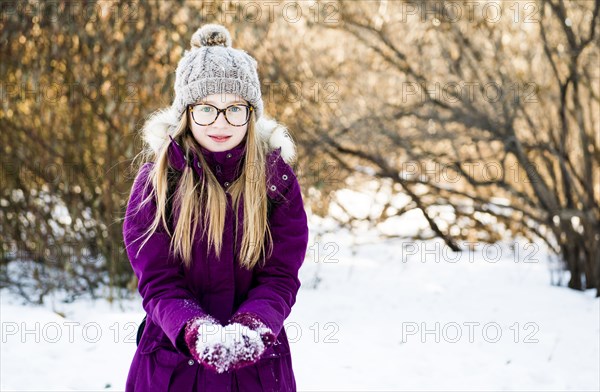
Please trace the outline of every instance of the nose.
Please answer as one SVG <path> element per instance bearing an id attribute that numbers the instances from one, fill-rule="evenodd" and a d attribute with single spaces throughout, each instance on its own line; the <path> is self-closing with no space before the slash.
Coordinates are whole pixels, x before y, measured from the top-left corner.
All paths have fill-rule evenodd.
<path id="1" fill-rule="evenodd" d="M 216 120 L 212 125 L 215 127 L 225 128 L 229 126 L 229 124 L 226 119 L 225 117 L 225 113 L 224 112 L 220 112 Z"/>

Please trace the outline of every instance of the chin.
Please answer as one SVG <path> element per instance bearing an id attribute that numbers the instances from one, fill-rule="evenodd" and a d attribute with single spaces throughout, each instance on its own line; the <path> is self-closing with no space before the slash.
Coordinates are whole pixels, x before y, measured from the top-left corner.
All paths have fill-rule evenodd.
<path id="1" fill-rule="evenodd" d="M 227 146 L 231 145 L 231 140 L 228 140 L 228 141 L 224 143 L 220 143 L 216 142 L 209 137 L 207 137 L 204 143 L 204 147 L 210 150 L 221 150 L 225 148 L 227 148 Z"/>
<path id="2" fill-rule="evenodd" d="M 227 150 L 232 148 L 236 145 L 230 141 L 225 142 L 227 143 L 214 143 L 216 142 L 211 143 L 211 147 L 214 149 L 221 150 Z"/>

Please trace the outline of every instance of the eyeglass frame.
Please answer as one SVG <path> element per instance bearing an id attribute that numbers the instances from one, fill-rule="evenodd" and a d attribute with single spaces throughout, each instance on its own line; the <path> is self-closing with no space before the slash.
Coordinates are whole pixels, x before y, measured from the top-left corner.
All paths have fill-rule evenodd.
<path id="1" fill-rule="evenodd" d="M 230 105 L 223 109 L 221 109 L 211 104 L 205 103 L 198 103 L 194 104 L 187 104 L 187 110 L 191 113 L 192 119 L 197 125 L 202 126 L 209 126 L 215 123 L 218 119 L 220 114 L 223 113 L 224 117 L 228 124 L 232 126 L 239 127 L 246 125 L 250 120 L 251 114 L 254 109 L 252 105 L 248 104 L 244 105 L 245 104 L 234 104 Z M 211 123 L 207 124 L 199 124 L 195 119 L 193 113 L 193 108 L 200 105 L 210 106 L 217 110 L 217 114 L 215 118 Z M 229 108 L 234 106 L 245 106 L 248 110 L 247 119 L 243 124 L 239 125 L 232 124 L 227 117 L 226 112 Z"/>

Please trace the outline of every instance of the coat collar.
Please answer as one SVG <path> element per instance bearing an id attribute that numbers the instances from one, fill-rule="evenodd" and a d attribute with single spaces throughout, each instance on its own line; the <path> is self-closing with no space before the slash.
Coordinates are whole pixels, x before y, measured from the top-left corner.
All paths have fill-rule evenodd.
<path id="1" fill-rule="evenodd" d="M 246 148 L 246 138 L 244 138 L 240 144 L 232 149 L 220 152 L 213 152 L 201 146 L 200 150 L 207 164 L 219 183 L 226 189 L 240 176 L 242 167 L 241 162 L 245 156 Z M 168 155 L 169 165 L 177 171 L 183 171 L 186 166 L 190 166 L 202 180 L 205 168 L 200 163 L 197 155 L 193 153 L 193 158 L 184 156 L 184 151 L 173 138 L 169 136 L 171 141 L 168 148 Z M 267 164 L 272 165 L 278 162 L 285 162 L 282 153 L 282 146 L 270 151 L 266 158 Z M 270 191 L 269 196 L 272 197 L 271 193 L 275 194 L 277 184 L 269 187 Z M 281 175 L 284 181 L 290 177 L 286 174 Z"/>
<path id="2" fill-rule="evenodd" d="M 246 138 L 244 138 L 240 144 L 233 148 L 225 151 L 214 152 L 200 146 L 201 153 L 210 169 L 219 178 L 223 178 L 230 182 L 234 180 L 239 174 L 237 170 L 240 162 L 245 155 L 246 147 Z M 203 174 L 203 169 L 197 155 L 192 152 L 191 155 L 186 157 L 183 149 L 169 134 L 170 142 L 168 149 L 168 157 L 170 166 L 177 171 L 183 171 L 186 166 L 190 166 L 201 178 Z"/>
<path id="3" fill-rule="evenodd" d="M 213 171 L 217 165 L 224 168 L 233 168 L 237 166 L 244 155 L 246 150 L 246 137 L 237 146 L 229 150 L 218 152 L 214 152 L 207 149 L 201 146 L 200 148 L 203 156 Z"/>

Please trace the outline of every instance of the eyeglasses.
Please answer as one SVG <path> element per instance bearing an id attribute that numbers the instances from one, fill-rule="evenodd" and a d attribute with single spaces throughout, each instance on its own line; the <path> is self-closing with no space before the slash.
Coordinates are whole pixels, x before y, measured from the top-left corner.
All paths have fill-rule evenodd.
<path id="1" fill-rule="evenodd" d="M 223 113 L 226 120 L 230 125 L 239 127 L 248 123 L 250 119 L 250 115 L 254 108 L 250 105 L 235 104 L 227 107 L 228 108 L 221 109 L 209 104 L 197 104 L 195 105 L 188 105 L 188 110 L 191 112 L 193 121 L 200 126 L 207 126 L 212 124 L 217 121 L 219 114 Z"/>

